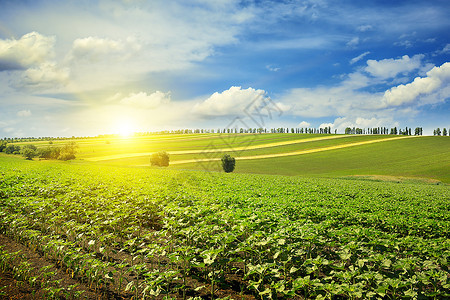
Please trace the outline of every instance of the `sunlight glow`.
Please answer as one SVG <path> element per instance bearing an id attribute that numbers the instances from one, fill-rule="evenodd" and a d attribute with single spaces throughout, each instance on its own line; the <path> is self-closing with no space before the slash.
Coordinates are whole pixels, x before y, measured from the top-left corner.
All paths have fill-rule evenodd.
<path id="1" fill-rule="evenodd" d="M 120 136 L 124 138 L 128 138 L 132 136 L 136 131 L 136 128 L 133 122 L 129 120 L 120 120 L 116 125 L 116 130 L 115 130 Z"/>

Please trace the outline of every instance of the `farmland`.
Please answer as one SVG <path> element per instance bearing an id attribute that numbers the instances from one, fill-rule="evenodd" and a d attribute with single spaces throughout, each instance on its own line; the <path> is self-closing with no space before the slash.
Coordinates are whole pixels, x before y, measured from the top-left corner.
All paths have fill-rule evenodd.
<path id="1" fill-rule="evenodd" d="M 238 162 L 235 172 L 283 175 L 296 175 L 322 177 L 338 177 L 352 175 L 376 175 L 430 179 L 450 184 L 450 139 L 446 137 L 409 137 L 390 135 L 337 135 L 315 134 L 190 134 L 180 135 L 167 135 L 152 135 L 123 138 L 119 137 L 82 139 L 75 140 L 79 146 L 77 156 L 79 161 L 112 166 L 148 168 L 150 155 L 155 152 L 163 150 L 170 154 L 170 169 L 191 169 L 217 171 L 221 169 L 218 161 L 225 152 L 235 156 Z M 46 141 L 32 143 L 39 147 L 64 145 L 65 141 L 56 141 L 51 145 Z"/>
<path id="2" fill-rule="evenodd" d="M 443 299 L 450 296 L 449 260 L 450 256 L 450 191 L 448 185 L 440 184 L 382 182 L 354 177 L 334 178 L 200 172 L 154 168 L 127 168 L 111 166 L 118 161 L 83 162 L 31 161 L 0 154 L 0 230 L 2 241 L 7 240 L 0 248 L 0 272 L 13 275 L 17 283 L 43 297 L 138 299 L 364 299 Z M 278 164 L 278 171 L 297 158 L 307 171 L 312 169 L 313 163 L 331 156 L 335 162 L 324 171 L 325 167 L 318 171 L 333 176 L 349 175 L 344 167 L 336 168 L 347 157 L 356 157 L 369 162 L 351 164 L 355 174 L 368 174 L 370 164 L 377 160 L 381 166 L 374 166 L 371 171 L 388 170 L 382 162 L 397 149 L 409 149 L 422 137 L 369 144 L 302 155 L 270 158 L 268 166 L 259 165 L 258 173 Z M 443 156 L 446 140 L 424 139 L 424 149 L 401 153 L 423 175 L 441 172 L 444 179 L 448 177 L 448 160 Z M 96 142 L 103 147 L 102 155 L 117 155 L 104 140 L 80 142 L 80 158 L 92 156 Z M 424 158 L 434 169 L 433 173 L 412 157 L 423 155 L 427 147 L 436 149 L 437 155 Z M 345 143 L 344 137 L 312 142 L 324 147 Z M 259 160 L 238 160 L 240 172 L 250 168 Z M 270 142 L 293 141 L 291 136 L 281 135 Z M 408 171 L 408 167 L 388 159 L 394 169 L 401 165 L 404 173 Z M 206 137 L 197 140 L 199 148 L 208 144 Z M 181 151 L 183 137 L 171 149 Z M 288 144 L 269 148 L 293 147 Z M 6 289 L 0 285 L 0 294 Z M 308 142 L 296 146 L 304 147 Z"/>

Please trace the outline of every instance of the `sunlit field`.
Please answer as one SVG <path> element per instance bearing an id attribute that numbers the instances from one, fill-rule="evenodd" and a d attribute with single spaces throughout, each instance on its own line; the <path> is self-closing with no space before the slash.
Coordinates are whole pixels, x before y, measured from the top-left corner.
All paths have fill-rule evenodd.
<path id="1" fill-rule="evenodd" d="M 0 272 L 14 274 L 14 280 L 40 297 L 49 297 L 131 299 L 347 299 L 444 298 L 450 293 L 449 264 L 449 221 L 450 190 L 448 185 L 417 181 L 391 182 L 368 177 L 316 178 L 171 170 L 171 168 L 126 168 L 102 165 L 85 161 L 30 161 L 2 154 L 0 160 L 0 229 L 2 241 L 0 248 Z M 407 139 L 412 142 L 420 139 Z"/>
<path id="2" fill-rule="evenodd" d="M 167 151 L 170 156 L 169 169 L 191 169 L 213 171 L 221 171 L 220 158 L 227 153 L 237 158 L 236 172 L 245 173 L 321 176 L 374 175 L 396 176 L 429 179 L 450 183 L 450 160 L 449 156 L 450 140 L 446 137 L 410 137 L 383 135 L 268 134 L 189 134 L 169 135 L 121 136 L 101 138 L 77 139 L 77 161 L 116 166 L 149 168 L 151 154 L 158 151 Z M 45 141 L 32 143 L 39 147 L 63 145 L 68 141 L 54 141 L 52 145 Z"/>

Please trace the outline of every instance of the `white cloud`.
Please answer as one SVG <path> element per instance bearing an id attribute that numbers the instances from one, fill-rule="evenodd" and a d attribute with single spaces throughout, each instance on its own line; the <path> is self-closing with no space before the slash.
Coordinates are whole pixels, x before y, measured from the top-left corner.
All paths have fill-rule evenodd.
<path id="1" fill-rule="evenodd" d="M 311 124 L 309 122 L 304 121 L 300 122 L 297 126 L 298 127 L 305 127 L 307 128 L 311 126 Z"/>
<path id="2" fill-rule="evenodd" d="M 266 97 L 266 92 L 263 90 L 257 90 L 250 87 L 246 89 L 242 89 L 240 86 L 232 86 L 231 88 L 220 93 L 216 92 L 207 99 L 200 103 L 197 103 L 193 108 L 193 112 L 197 113 L 201 115 L 214 116 L 237 115 L 243 115 L 246 107 L 256 101 L 260 101 Z"/>
<path id="3" fill-rule="evenodd" d="M 22 78 L 22 83 L 27 86 L 40 87 L 52 87 L 56 84 L 66 84 L 68 81 L 70 76 L 70 72 L 68 68 L 62 68 L 58 67 L 56 63 L 50 62 L 45 62 L 36 67 L 30 68 L 24 71 Z"/>
<path id="4" fill-rule="evenodd" d="M 402 46 L 406 48 L 410 48 L 414 45 L 413 44 L 410 40 L 402 40 L 404 41 L 395 42 L 394 45 L 398 46 Z"/>
<path id="5" fill-rule="evenodd" d="M 360 25 L 362 26 L 358 26 L 357 29 L 357 30 L 361 32 L 365 32 L 370 30 L 374 27 L 371 25 Z"/>
<path id="6" fill-rule="evenodd" d="M 450 90 L 449 86 L 450 76 L 450 63 L 447 62 L 439 67 L 435 67 L 426 74 L 426 77 L 416 77 L 414 81 L 405 85 L 403 84 L 392 88 L 386 91 L 383 98 L 383 103 L 387 106 L 398 106 L 404 104 L 413 102 L 421 96 L 428 95 L 438 92 L 438 97 L 432 97 L 432 99 L 426 99 L 427 102 L 436 102 L 443 101 L 450 96 Z"/>
<path id="7" fill-rule="evenodd" d="M 378 60 L 368 60 L 367 63 L 368 66 L 364 70 L 373 76 L 381 78 L 391 78 L 396 76 L 399 74 L 406 74 L 414 70 L 419 69 L 422 65 L 422 59 L 425 57 L 421 53 L 410 58 L 408 55 L 404 55 L 404 56 L 398 59 L 385 59 L 377 61 Z"/>
<path id="8" fill-rule="evenodd" d="M 450 44 L 446 44 L 446 46 L 440 51 L 439 52 L 439 53 L 446 54 L 450 53 Z"/>
<path id="9" fill-rule="evenodd" d="M 348 41 L 346 45 L 349 47 L 354 47 L 358 45 L 360 40 L 359 41 L 359 37 L 355 37 L 353 38 L 349 41 Z"/>
<path id="10" fill-rule="evenodd" d="M 141 49 L 141 45 L 132 37 L 128 37 L 125 41 L 106 38 L 92 37 L 88 37 L 86 38 L 80 38 L 75 40 L 70 55 L 71 59 L 80 60 L 86 60 L 92 62 L 103 60 L 106 60 L 110 56 L 118 56 L 122 58 L 129 57 L 135 52 L 139 51 Z"/>
<path id="11" fill-rule="evenodd" d="M 17 112 L 17 116 L 22 117 L 27 117 L 32 115 L 30 114 L 32 114 L 30 110 L 22 110 Z"/>
<path id="12" fill-rule="evenodd" d="M 122 104 L 132 106 L 138 108 L 153 109 L 165 104 L 169 103 L 171 100 L 170 92 L 164 93 L 160 91 L 157 91 L 151 94 L 148 94 L 144 92 L 132 93 L 128 96 L 124 98 L 119 102 Z"/>
<path id="13" fill-rule="evenodd" d="M 13 39 L 0 40 L 0 71 L 7 70 L 16 70 L 25 69 L 42 63 L 52 58 L 54 54 L 54 50 L 55 38 L 42 35 L 36 32 L 31 32 L 22 36 L 19 40 Z"/>
<path id="14" fill-rule="evenodd" d="M 336 130 L 340 133 L 344 133 L 347 127 L 353 128 L 353 127 L 362 129 L 382 127 L 393 128 L 391 127 L 399 126 L 398 122 L 396 122 L 390 117 L 384 117 L 378 118 L 374 117 L 366 118 L 355 116 L 349 116 L 345 117 L 340 117 L 335 119 L 333 123 L 324 123 L 319 126 L 319 128 L 330 127 L 334 130 Z"/>
<path id="15" fill-rule="evenodd" d="M 366 51 L 368 52 L 365 52 L 356 57 L 354 57 L 354 58 L 350 60 L 350 64 L 353 64 L 359 61 L 363 58 L 369 54 L 370 54 L 370 51 Z"/>
<path id="16" fill-rule="evenodd" d="M 272 72 L 276 72 L 280 70 L 280 68 L 272 65 L 266 65 L 266 69 Z"/>

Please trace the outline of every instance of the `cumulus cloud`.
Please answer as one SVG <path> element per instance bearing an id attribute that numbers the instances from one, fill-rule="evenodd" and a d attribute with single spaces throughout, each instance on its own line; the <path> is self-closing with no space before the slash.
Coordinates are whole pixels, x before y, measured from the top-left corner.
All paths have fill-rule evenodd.
<path id="1" fill-rule="evenodd" d="M 24 35 L 19 39 L 8 39 L 4 40 L 0 39 L 0 71 L 11 70 L 19 70 L 28 68 L 44 62 L 52 58 L 54 49 L 55 39 L 54 37 L 48 37 L 35 32 L 31 32 Z"/>
<path id="2" fill-rule="evenodd" d="M 297 126 L 298 127 L 310 127 L 311 125 L 309 122 L 304 121 L 300 122 Z"/>
<path id="3" fill-rule="evenodd" d="M 62 68 L 58 67 L 56 63 L 52 62 L 46 62 L 35 67 L 27 69 L 24 73 L 22 77 L 22 84 L 29 86 L 40 87 L 50 87 L 56 84 L 64 84 L 68 82 L 70 74 L 69 68 Z"/>
<path id="4" fill-rule="evenodd" d="M 195 105 L 193 109 L 194 112 L 203 115 L 215 116 L 236 115 L 241 115 L 245 113 L 244 111 L 247 106 L 256 101 L 260 101 L 266 97 L 266 92 L 260 89 L 258 90 L 251 88 L 243 89 L 239 86 L 232 86 L 231 88 L 220 93 L 216 92 L 207 99 L 202 102 Z"/>
<path id="5" fill-rule="evenodd" d="M 335 119 L 333 123 L 324 123 L 319 126 L 319 128 L 330 127 L 334 130 L 336 130 L 339 132 L 344 132 L 347 127 L 354 128 L 352 127 L 364 129 L 367 128 L 385 127 L 389 128 L 393 127 L 398 126 L 398 122 L 396 122 L 390 117 L 383 117 L 379 118 L 375 117 L 369 117 L 349 116 L 344 117 L 340 117 Z"/>
<path id="6" fill-rule="evenodd" d="M 170 92 L 164 93 L 160 91 L 155 92 L 150 94 L 143 92 L 136 93 L 132 93 L 128 96 L 124 98 L 119 102 L 122 104 L 132 106 L 138 108 L 153 109 L 165 104 L 169 103 L 171 100 Z"/>
<path id="7" fill-rule="evenodd" d="M 125 41 L 119 40 L 115 40 L 107 38 L 91 37 L 81 38 L 74 40 L 70 56 L 71 59 L 80 60 L 94 61 L 98 61 L 106 58 L 111 55 L 119 55 L 123 57 L 129 57 L 133 53 L 141 49 L 141 45 L 137 42 L 135 38 L 129 36 Z"/>
<path id="8" fill-rule="evenodd" d="M 22 117 L 27 117 L 32 115 L 30 114 L 32 114 L 30 110 L 22 110 L 17 112 L 17 116 Z"/>
<path id="9" fill-rule="evenodd" d="M 398 106 L 416 101 L 420 96 L 429 95 L 438 92 L 440 97 L 436 97 L 435 101 L 442 101 L 449 97 L 450 97 L 450 90 L 449 86 L 450 78 L 450 63 L 448 61 L 439 67 L 434 67 L 433 69 L 426 73 L 426 77 L 416 77 L 413 82 L 406 84 L 407 85 L 401 84 L 386 91 L 383 98 L 383 101 L 386 106 Z M 429 98 L 427 102 L 430 102 Z"/>
<path id="10" fill-rule="evenodd" d="M 350 60 L 350 64 L 354 64 L 362 59 L 369 54 L 370 54 L 370 51 L 366 51 L 368 52 L 365 52 L 356 57 L 354 57 L 354 58 Z"/>
<path id="11" fill-rule="evenodd" d="M 425 57 L 421 53 L 410 58 L 408 55 L 404 55 L 404 56 L 398 59 L 385 59 L 377 61 L 378 60 L 368 60 L 366 69 L 364 70 L 373 76 L 383 78 L 391 78 L 396 76 L 399 74 L 406 74 L 414 70 L 419 69 L 422 65 L 422 59 Z"/>

